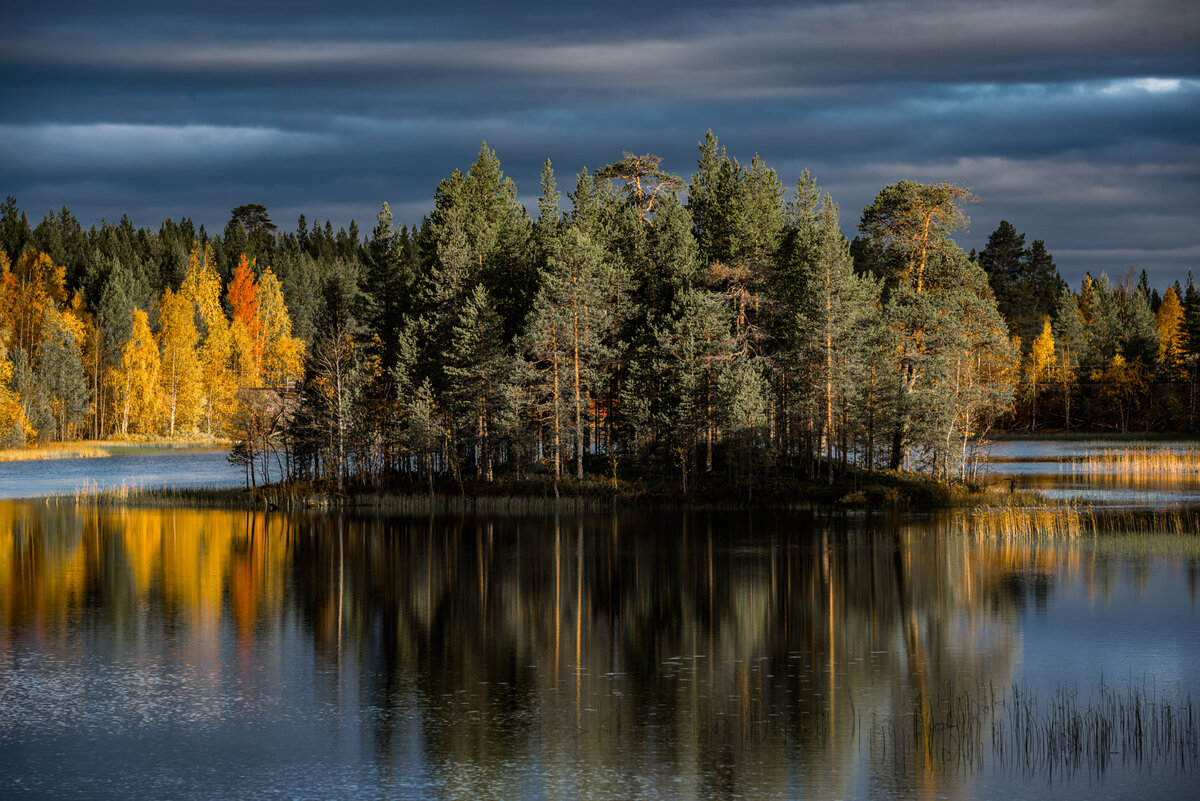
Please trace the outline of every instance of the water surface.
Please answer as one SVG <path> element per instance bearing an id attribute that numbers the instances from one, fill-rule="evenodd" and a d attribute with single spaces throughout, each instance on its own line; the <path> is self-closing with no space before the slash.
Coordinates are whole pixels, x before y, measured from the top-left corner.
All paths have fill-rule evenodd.
<path id="1" fill-rule="evenodd" d="M 223 487 L 240 486 L 245 481 L 242 472 L 231 465 L 226 458 L 228 449 L 181 448 L 172 450 L 130 449 L 127 453 L 117 449 L 113 456 L 94 458 L 53 459 L 12 462 L 0 462 L 0 498 L 27 498 L 57 495 L 72 495 L 80 491 L 127 487 L 131 489 L 150 489 L 162 487 Z"/>
<path id="2" fill-rule="evenodd" d="M 1097 710 L 1105 698 L 1179 709 L 1200 691 L 1199 559 L 1162 553 L 1125 555 L 1081 541 L 1002 540 L 970 514 L 908 518 L 750 513 L 432 518 L 166 510 L 97 511 L 66 502 L 0 503 L 0 796 L 62 798 L 855 798 L 1186 798 L 1200 786 L 1194 740 L 1155 750 L 1017 750 L 1011 715 L 1021 699 L 1039 709 Z"/>

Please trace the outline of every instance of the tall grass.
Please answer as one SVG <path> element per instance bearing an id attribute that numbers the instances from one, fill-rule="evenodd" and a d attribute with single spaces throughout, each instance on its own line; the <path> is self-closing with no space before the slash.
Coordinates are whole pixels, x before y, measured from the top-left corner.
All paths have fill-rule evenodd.
<path id="1" fill-rule="evenodd" d="M 1102 677 L 1096 686 L 1085 692 L 1061 686 L 1046 698 L 1025 686 L 1015 684 L 1006 692 L 998 692 L 993 685 L 980 683 L 965 691 L 947 681 L 932 698 L 920 699 L 910 721 L 889 716 L 873 719 L 868 743 L 873 755 L 900 768 L 918 756 L 957 770 L 983 770 L 990 754 L 993 766 L 1031 774 L 1040 773 L 1050 777 L 1084 771 L 1098 776 L 1117 765 L 1143 767 L 1163 766 L 1183 771 L 1195 770 L 1200 762 L 1200 721 L 1190 693 L 1171 697 L 1131 681 L 1121 691 L 1106 683 Z"/>
<path id="2" fill-rule="evenodd" d="M 1087 472 L 1102 471 L 1126 474 L 1163 475 L 1183 475 L 1200 473 L 1200 447 L 1182 448 L 1107 448 L 1086 454 L 1071 462 L 1073 469 Z"/>
<path id="3" fill-rule="evenodd" d="M 1108 509 L 1101 507 L 1063 505 L 1035 507 L 1008 507 L 976 509 L 961 519 L 967 533 L 997 541 L 1060 539 L 1074 540 L 1084 536 L 1121 535 L 1134 537 L 1200 535 L 1200 509 L 1177 507 L 1161 509 Z"/>
<path id="4" fill-rule="evenodd" d="M 32 461 L 43 460 L 85 458 L 101 458 L 111 456 L 111 451 L 97 445 L 88 443 L 57 442 L 26 448 L 0 450 L 0 462 Z"/>

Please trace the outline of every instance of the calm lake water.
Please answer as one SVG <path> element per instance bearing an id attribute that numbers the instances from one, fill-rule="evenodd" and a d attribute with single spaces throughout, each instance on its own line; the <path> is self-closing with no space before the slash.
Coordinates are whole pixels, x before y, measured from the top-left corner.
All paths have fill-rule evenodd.
<path id="1" fill-rule="evenodd" d="M 772 513 L 415 517 L 168 510 L 95 510 L 63 501 L 0 502 L 0 798 L 425 798 L 460 799 L 1192 798 L 1200 787 L 1196 737 L 1200 696 L 1200 547 L 1193 536 L 1145 547 L 1128 537 L 1058 540 L 1005 535 L 988 514 L 832 516 Z M 1141 724 L 1139 738 L 1122 735 L 1122 720 Z"/>
<path id="2" fill-rule="evenodd" d="M 97 458 L 59 459 L 17 462 L 0 462 L 0 498 L 27 498 L 54 495 L 71 495 L 84 488 L 112 489 L 124 486 L 137 489 L 167 486 L 182 487 L 221 487 L 240 486 L 245 482 L 241 470 L 234 467 L 226 460 L 227 449 L 186 448 L 170 450 L 131 449 L 127 454 L 118 449 L 114 456 Z"/>

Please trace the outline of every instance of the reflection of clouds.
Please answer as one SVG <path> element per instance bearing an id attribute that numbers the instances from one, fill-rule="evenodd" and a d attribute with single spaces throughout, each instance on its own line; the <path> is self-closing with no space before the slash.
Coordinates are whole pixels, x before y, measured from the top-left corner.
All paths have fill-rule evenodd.
<path id="1" fill-rule="evenodd" d="M 0 682 L 5 688 L 0 700 L 0 741 L 29 735 L 58 736 L 69 734 L 118 734 L 134 728 L 178 726 L 190 730 L 210 731 L 246 720 L 265 725 L 297 714 L 280 695 L 252 691 L 241 680 L 213 665 L 174 664 L 168 656 L 110 663 L 89 653 L 82 659 L 73 654 L 64 654 L 57 658 L 43 654 L 33 658 L 18 659 L 0 671 Z"/>

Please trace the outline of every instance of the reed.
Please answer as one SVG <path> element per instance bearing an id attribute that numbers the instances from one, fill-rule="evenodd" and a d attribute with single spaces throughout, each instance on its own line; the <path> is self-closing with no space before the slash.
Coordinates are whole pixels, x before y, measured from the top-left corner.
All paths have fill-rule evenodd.
<path id="1" fill-rule="evenodd" d="M 1200 473 L 1200 447 L 1181 448 L 1163 447 L 1153 448 L 1141 447 L 1119 449 L 1107 448 L 1087 454 L 1071 462 L 1073 469 L 1083 472 L 1101 471 L 1135 475 L 1184 475 Z"/>
<path id="2" fill-rule="evenodd" d="M 1046 698 L 1024 685 L 1014 685 L 1006 692 L 998 692 L 993 685 L 980 683 L 966 691 L 947 681 L 932 698 L 918 699 L 916 710 L 907 721 L 899 716 L 874 717 L 868 742 L 873 756 L 901 768 L 916 755 L 940 763 L 943 769 L 982 771 L 989 759 L 996 768 L 1053 776 L 1086 770 L 1097 776 L 1116 766 L 1166 767 L 1189 772 L 1200 766 L 1200 722 L 1190 694 L 1166 696 L 1145 683 L 1130 682 L 1119 690 L 1101 680 L 1085 693 L 1061 685 Z"/>
<path id="3" fill-rule="evenodd" d="M 94 444 L 84 443 L 58 442 L 60 443 L 49 443 L 28 448 L 0 450 L 0 462 L 32 461 L 43 460 L 85 458 L 101 458 L 111 456 L 111 451 Z"/>
<path id="4" fill-rule="evenodd" d="M 271 508 L 271 501 L 260 494 L 250 494 L 239 488 L 185 487 L 146 487 L 124 483 L 116 487 L 100 487 L 92 481 L 79 488 L 71 495 L 47 499 L 54 502 L 66 501 L 84 505 L 107 507 L 116 506 L 139 507 L 169 507 L 188 506 L 193 508 L 248 509 Z"/>
<path id="5" fill-rule="evenodd" d="M 1180 507 L 1157 509 L 1107 509 L 1102 507 L 1067 505 L 1059 506 L 982 508 L 962 517 L 964 532 L 989 540 L 1005 542 L 1055 540 L 1076 540 L 1082 537 L 1172 537 L 1177 540 L 1200 539 L 1200 509 Z"/>

